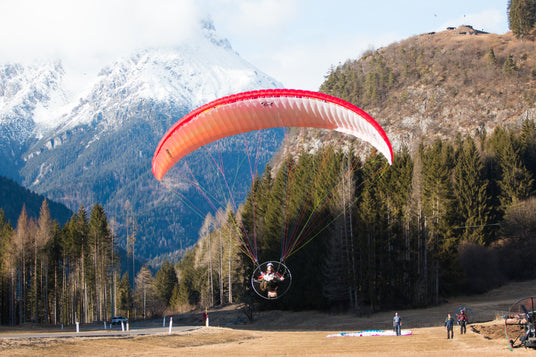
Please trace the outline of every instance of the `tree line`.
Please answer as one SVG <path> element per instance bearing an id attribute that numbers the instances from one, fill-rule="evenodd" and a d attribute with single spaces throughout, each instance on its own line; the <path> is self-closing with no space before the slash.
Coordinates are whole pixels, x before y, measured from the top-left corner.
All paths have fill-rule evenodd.
<path id="1" fill-rule="evenodd" d="M 111 317 L 119 314 L 133 318 L 160 316 L 169 304 L 169 296 L 177 282 L 175 270 L 169 262 L 165 262 L 155 275 L 146 265 L 138 270 L 134 279 L 129 278 L 126 260 L 119 255 L 115 236 L 102 206 L 96 203 L 89 212 L 82 206 L 62 227 L 51 218 L 47 200 L 43 200 L 38 219 L 29 217 L 24 206 L 14 229 L 0 209 L 0 324 L 15 325 L 31 322 L 57 325 L 61 324 L 88 323 L 99 321 L 110 321 Z"/>
<path id="2" fill-rule="evenodd" d="M 48 324 L 106 321 L 118 313 L 132 319 L 157 317 L 198 307 L 210 307 L 241 301 L 263 303 L 252 293 L 250 280 L 254 265 L 244 251 L 245 236 L 255 237 L 259 262 L 279 259 L 283 247 L 291 247 L 295 239 L 303 239 L 303 248 L 291 250 L 285 262 L 295 277 L 289 293 L 275 302 L 269 302 L 269 307 L 296 309 L 323 309 L 344 308 L 364 313 L 397 307 L 419 307 L 440 303 L 444 298 L 461 293 L 481 293 L 510 280 L 534 278 L 532 257 L 536 251 L 536 200 L 535 193 L 536 157 L 536 124 L 528 119 L 518 131 L 499 127 L 490 134 L 483 131 L 472 137 L 457 137 L 455 141 L 437 140 L 430 144 L 422 144 L 413 152 L 403 149 L 395 153 L 393 165 L 388 167 L 382 157 L 359 149 L 342 150 L 340 145 L 328 145 L 314 152 L 306 152 L 283 159 L 277 169 L 268 167 L 263 175 L 256 178 L 244 203 L 237 212 L 227 207 L 206 218 L 197 244 L 175 266 L 166 260 L 155 274 L 146 266 L 134 270 L 121 265 L 115 235 L 101 205 L 95 204 L 89 212 L 82 206 L 63 227 L 51 219 L 46 199 L 37 220 L 30 218 L 23 209 L 14 229 L 0 210 L 0 308 L 2 324 L 21 324 L 33 321 Z M 305 232 L 302 237 L 291 232 Z"/>

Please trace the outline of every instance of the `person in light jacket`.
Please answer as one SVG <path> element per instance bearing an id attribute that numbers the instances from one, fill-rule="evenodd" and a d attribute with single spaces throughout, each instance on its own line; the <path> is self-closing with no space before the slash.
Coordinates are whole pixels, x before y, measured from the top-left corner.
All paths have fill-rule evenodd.
<path id="1" fill-rule="evenodd" d="M 393 325 L 396 336 L 400 336 L 401 334 L 401 318 L 397 312 L 396 312 L 394 317 L 393 318 Z"/>

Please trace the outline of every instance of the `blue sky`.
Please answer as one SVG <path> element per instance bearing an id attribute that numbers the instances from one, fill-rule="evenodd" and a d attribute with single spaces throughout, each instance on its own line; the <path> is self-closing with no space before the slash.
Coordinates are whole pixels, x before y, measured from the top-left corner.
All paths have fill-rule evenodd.
<path id="1" fill-rule="evenodd" d="M 381 47 L 417 34 L 444 30 L 449 26 L 469 24 L 477 29 L 500 34 L 508 32 L 507 13 L 507 0 L 430 0 L 408 1 L 391 0 L 383 1 L 340 0 L 221 0 L 209 2 L 208 8 L 220 34 L 227 37 L 240 55 L 280 81 L 287 87 L 314 90 L 318 89 L 330 67 L 344 62 L 348 59 L 357 59 L 364 51 Z"/>
<path id="2" fill-rule="evenodd" d="M 281 82 L 288 88 L 317 90 L 331 67 L 350 59 L 357 59 L 364 51 L 381 47 L 417 34 L 443 30 L 448 26 L 468 24 L 485 31 L 502 34 L 508 31 L 506 10 L 507 0 L 437 1 L 433 0 L 405 1 L 394 0 L 378 1 L 341 0 L 36 0 L 0 0 L 0 61 L 29 60 L 33 58 L 56 56 L 77 65 L 97 68 L 99 64 L 143 46 L 173 46 L 189 36 L 199 19 L 208 16 L 212 19 L 220 36 L 227 38 L 242 57 Z"/>

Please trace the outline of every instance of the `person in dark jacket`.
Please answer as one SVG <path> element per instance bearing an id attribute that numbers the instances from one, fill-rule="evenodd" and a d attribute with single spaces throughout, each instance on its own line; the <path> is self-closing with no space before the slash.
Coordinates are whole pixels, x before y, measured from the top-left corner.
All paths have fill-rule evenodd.
<path id="1" fill-rule="evenodd" d="M 447 339 L 453 338 L 453 335 L 454 319 L 449 312 L 444 324 L 447 330 Z"/>
<path id="2" fill-rule="evenodd" d="M 460 334 L 465 334 L 466 332 L 466 326 L 468 319 L 467 315 L 466 315 L 464 310 L 462 309 L 459 315 L 458 316 L 458 322 L 460 326 Z"/>

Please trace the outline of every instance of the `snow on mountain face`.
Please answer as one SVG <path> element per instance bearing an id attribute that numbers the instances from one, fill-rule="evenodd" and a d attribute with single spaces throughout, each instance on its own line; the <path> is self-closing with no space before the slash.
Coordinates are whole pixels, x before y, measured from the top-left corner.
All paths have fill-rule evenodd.
<path id="1" fill-rule="evenodd" d="M 61 146 L 68 141 L 76 140 L 87 148 L 96 143 L 105 135 L 122 129 L 140 119 L 146 122 L 154 120 L 153 113 L 163 113 L 164 117 L 183 115 L 201 105 L 223 96 L 249 90 L 281 87 L 282 85 L 239 57 L 233 50 L 227 40 L 218 37 L 211 22 L 205 20 L 201 33 L 175 48 L 144 49 L 127 57 L 117 59 L 111 64 L 101 69 L 94 79 L 87 75 L 85 85 L 77 85 L 85 90 L 74 94 L 65 88 L 64 98 L 70 97 L 70 101 L 49 101 L 58 105 L 47 107 L 48 111 L 44 111 L 39 107 L 33 108 L 33 121 L 25 132 L 29 149 L 24 155 L 23 160 L 32 166 L 36 164 L 35 158 L 44 152 Z M 44 181 L 55 165 L 41 161 L 38 177 L 31 180 L 34 185 Z M 153 129 L 153 135 L 162 136 L 161 129 L 155 129 L 152 123 L 148 123 Z M 70 74 L 66 74 L 63 83 L 67 82 Z M 81 129 L 84 133 L 84 140 L 80 139 Z M 76 132 L 77 138 L 71 137 Z"/>
<path id="2" fill-rule="evenodd" d="M 277 87 L 278 83 L 263 75 L 250 66 L 246 67 L 246 63 L 234 54 L 217 47 L 208 49 L 203 47 L 193 48 L 189 46 L 178 49 L 147 50 L 136 54 L 128 58 L 118 60 L 112 65 L 103 69 L 86 103 L 75 109 L 68 120 L 75 121 L 71 125 L 91 122 L 95 113 L 109 108 L 115 113 L 121 106 L 124 110 L 142 99 L 151 99 L 158 102 L 179 103 L 187 104 L 193 108 L 219 97 L 251 88 Z"/>
<path id="3" fill-rule="evenodd" d="M 103 130 L 111 129 L 123 125 L 123 120 L 127 120 L 129 116 L 125 114 L 141 103 L 148 100 L 159 103 L 167 103 L 171 105 L 178 105 L 192 109 L 217 98 L 247 90 L 282 87 L 281 84 L 258 70 L 235 53 L 227 41 L 218 38 L 210 22 L 205 22 L 202 35 L 176 48 L 150 49 L 140 51 L 129 57 L 117 59 L 114 63 L 102 69 L 95 80 L 90 92 L 84 96 L 78 96 L 71 112 L 62 116 L 60 125 L 49 133 L 50 140 L 79 125 L 96 124 Z M 57 115 L 62 115 L 59 109 Z"/>
<path id="4" fill-rule="evenodd" d="M 232 49 L 228 41 L 218 37 L 211 22 L 205 21 L 200 35 L 175 48 L 148 49 L 140 51 L 128 57 L 118 59 L 113 63 L 101 69 L 96 78 L 79 76 L 86 81 L 83 92 L 73 93 L 67 87 L 66 80 L 75 76 L 67 72 L 60 62 L 31 65 L 9 64 L 0 67 L 0 142 L 4 139 L 21 143 L 47 137 L 52 140 L 66 131 L 80 125 L 97 124 L 104 130 L 122 125 L 128 111 L 143 100 L 182 106 L 192 109 L 219 97 L 247 90 L 282 87 L 282 85 L 257 69 L 238 56 Z"/>
<path id="5" fill-rule="evenodd" d="M 64 72 L 60 63 L 44 63 L 36 66 L 25 66 L 18 64 L 7 64 L 0 67 L 0 139 L 21 143 L 29 137 L 35 129 L 45 122 L 50 122 L 50 110 L 64 106 L 68 101 L 61 85 Z M 39 130 L 34 133 L 38 134 Z"/>

